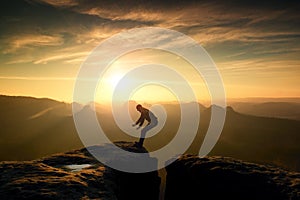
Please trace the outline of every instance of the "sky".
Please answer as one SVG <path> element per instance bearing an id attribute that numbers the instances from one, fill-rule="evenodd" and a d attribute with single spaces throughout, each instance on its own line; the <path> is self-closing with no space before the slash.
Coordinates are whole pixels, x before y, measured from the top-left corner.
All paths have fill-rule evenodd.
<path id="1" fill-rule="evenodd" d="M 0 9 L 0 94 L 9 95 L 15 95 L 52 98 L 60 101 L 71 102 L 73 98 L 74 83 L 79 70 L 87 56 L 103 41 L 118 33 L 134 28 L 153 27 L 159 27 L 179 31 L 197 41 L 208 53 L 215 63 L 222 77 L 227 97 L 232 98 L 263 97 L 300 97 L 300 26 L 299 1 L 294 0 L 255 1 L 220 0 L 202 1 L 160 1 L 156 0 L 148 1 L 144 0 L 134 1 L 130 0 L 122 1 L 66 0 L 3 0 Z M 150 59 L 179 68 L 184 66 L 183 72 L 195 88 L 197 99 L 209 99 L 209 92 L 205 91 L 205 86 L 201 77 L 196 76 L 193 70 L 188 69 L 188 64 L 168 53 L 145 51 L 131 53 L 120 58 L 117 62 L 112 64 L 116 70 L 107 75 L 104 79 L 106 88 L 99 92 L 98 99 L 112 93 L 111 89 L 121 77 L 122 73 L 129 69 L 125 62 L 141 60 L 145 62 Z M 166 100 L 173 100 L 174 96 L 164 88 L 154 86 L 141 89 L 132 95 L 135 99 Z M 148 95 L 153 92 L 157 95 Z"/>

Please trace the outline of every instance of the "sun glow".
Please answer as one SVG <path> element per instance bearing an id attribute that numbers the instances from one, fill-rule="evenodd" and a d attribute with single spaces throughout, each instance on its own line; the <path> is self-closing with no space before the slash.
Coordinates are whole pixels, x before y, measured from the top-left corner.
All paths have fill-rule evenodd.
<path id="1" fill-rule="evenodd" d="M 146 85 L 136 90 L 132 95 L 130 100 L 132 100 L 138 102 L 146 102 L 148 103 L 157 102 L 158 97 L 163 100 L 167 100 L 171 102 L 177 101 L 177 97 L 171 92 L 167 89 L 161 86 L 155 85 Z"/>
<path id="2" fill-rule="evenodd" d="M 96 101 L 101 102 L 111 102 L 114 91 L 120 80 L 124 78 L 123 87 L 126 87 L 126 75 L 134 69 L 143 65 L 161 64 L 175 70 L 184 79 L 190 84 L 190 86 L 194 91 L 196 98 L 201 102 L 210 100 L 210 95 L 202 78 L 194 68 L 187 62 L 183 59 L 170 53 L 159 50 L 148 49 L 144 50 L 140 50 L 132 52 L 122 56 L 109 66 L 99 83 L 96 95 Z M 151 84 L 147 84 L 132 91 L 130 100 L 134 100 L 148 102 L 176 101 L 176 97 L 169 91 L 165 87 Z M 182 83 L 175 79 L 174 81 L 165 83 L 166 85 L 173 84 L 173 87 L 181 87 Z M 159 71 L 151 72 L 150 76 L 155 77 L 159 73 L 166 73 Z M 129 79 L 128 84 L 134 79 L 139 80 L 140 76 L 139 74 Z M 167 73 L 162 75 L 169 78 L 170 74 Z"/>

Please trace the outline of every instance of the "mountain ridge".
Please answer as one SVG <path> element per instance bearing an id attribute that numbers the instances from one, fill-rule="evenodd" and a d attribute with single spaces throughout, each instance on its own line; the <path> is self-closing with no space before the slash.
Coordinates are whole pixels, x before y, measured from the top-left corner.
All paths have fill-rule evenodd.
<path id="1" fill-rule="evenodd" d="M 14 97 L 0 96 L 0 126 L 1 130 L 0 135 L 0 160 L 30 160 L 39 158 L 43 156 L 83 147 L 83 145 L 77 133 L 72 114 L 72 105 L 56 101 L 23 97 Z M 300 128 L 299 121 L 241 114 L 231 107 L 227 107 L 227 114 L 223 131 L 215 147 L 209 155 L 211 156 L 216 155 L 233 157 L 248 161 L 274 164 L 278 166 L 293 170 L 300 171 L 300 162 L 298 158 L 300 152 L 300 148 L 298 142 L 300 139 L 298 132 Z M 151 151 L 163 148 L 174 136 L 180 123 L 180 110 L 179 106 L 174 104 L 170 105 L 164 105 L 168 115 L 165 127 L 156 135 L 145 140 L 145 146 Z M 132 142 L 137 140 L 139 133 L 133 129 L 137 137 L 131 137 L 124 133 L 117 127 L 111 114 L 110 109 L 106 108 L 102 109 L 104 105 L 96 105 L 96 111 L 98 116 L 98 120 L 112 142 L 120 140 Z M 199 125 L 199 130 L 195 139 L 191 146 L 186 153 L 197 155 L 210 120 L 210 108 L 200 110 L 201 115 Z M 138 119 L 138 114 L 134 108 L 130 108 L 133 113 L 132 119 Z M 188 127 L 185 134 L 189 134 Z M 32 116 L 37 116 L 39 113 L 38 117 L 32 118 Z M 130 105 L 134 106 L 133 101 Z M 41 114 L 44 110 L 48 111 Z"/>

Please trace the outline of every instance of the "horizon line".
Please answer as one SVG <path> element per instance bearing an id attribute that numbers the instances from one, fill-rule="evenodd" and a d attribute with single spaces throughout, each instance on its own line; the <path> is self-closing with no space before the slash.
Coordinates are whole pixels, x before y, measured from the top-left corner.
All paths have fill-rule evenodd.
<path id="1" fill-rule="evenodd" d="M 253 97 L 232 97 L 226 98 L 226 102 L 231 102 L 235 100 L 244 100 L 242 101 L 249 100 L 269 100 L 282 100 L 280 99 L 299 100 L 295 102 L 294 101 L 290 101 L 288 102 L 300 103 L 300 95 L 299 97 L 295 96 L 277 97 L 268 97 L 257 96 Z M 67 101 L 50 97 L 45 96 L 45 97 L 32 96 L 28 95 L 14 95 L 0 94 L 0 98 L 1 96 L 8 97 L 18 97 L 27 98 L 42 99 L 46 99 L 63 103 L 67 103 L 71 104 L 74 103 L 78 103 L 80 102 L 71 101 Z M 132 101 L 136 102 L 151 103 L 174 103 L 179 101 L 169 100 L 156 101 L 148 100 L 128 100 L 128 102 Z M 204 102 L 205 103 L 212 102 L 209 100 L 199 100 L 198 98 L 198 101 L 185 101 L 182 103 L 190 103 L 195 102 L 200 103 L 200 104 Z M 95 101 L 91 101 L 86 103 L 80 103 L 83 104 L 88 104 L 92 102 L 98 103 L 99 104 L 103 104 L 103 102 Z M 109 103 L 106 100 L 104 104 Z M 271 102 L 273 101 L 269 101 L 267 102 Z"/>

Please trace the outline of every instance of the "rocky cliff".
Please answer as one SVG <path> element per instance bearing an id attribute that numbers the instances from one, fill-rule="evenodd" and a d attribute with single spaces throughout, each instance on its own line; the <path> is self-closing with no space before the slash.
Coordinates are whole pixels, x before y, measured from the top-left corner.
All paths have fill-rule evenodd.
<path id="1" fill-rule="evenodd" d="M 58 154 L 38 160 L 21 162 L 19 161 L 5 161 L 0 163 L 0 199 L 100 199 L 104 200 L 123 199 L 136 199 L 157 200 L 159 195 L 160 179 L 157 172 L 146 173 L 142 174 L 126 173 L 111 169 L 105 166 L 92 157 L 84 147 L 83 149 L 71 151 L 63 154 Z M 120 142 L 117 145 L 129 151 L 144 152 L 147 150 L 134 147 L 132 143 Z M 93 146 L 94 149 L 106 147 L 102 147 Z"/>
<path id="2" fill-rule="evenodd" d="M 188 199 L 215 199 L 258 200 L 273 200 L 300 199 L 300 173 L 286 171 L 281 169 L 270 166 L 265 166 L 241 161 L 230 158 L 218 157 L 214 157 L 200 158 L 195 156 L 185 155 L 167 167 L 167 176 L 166 183 L 165 200 Z"/>
<path id="3" fill-rule="evenodd" d="M 161 180 L 158 175 L 158 172 L 144 173 L 127 173 L 118 171 L 107 167 L 93 158 L 85 148 L 76 150 L 43 158 L 38 160 L 28 161 L 8 161 L 0 162 L 0 199 L 93 199 L 112 200 L 116 199 L 127 200 L 158 200 Z M 221 157 L 215 157 L 199 158 L 195 156 L 188 155 L 184 155 L 171 164 L 166 169 L 166 181 L 163 176 L 161 188 L 165 189 L 165 200 L 188 199 L 226 199 L 285 200 L 300 199 L 300 174 L 269 166 L 250 163 L 231 158 Z M 147 152 L 145 148 L 140 149 L 135 147 L 132 143 L 124 142 L 118 142 L 117 145 L 126 150 L 136 152 Z M 109 146 L 92 146 L 93 150 L 104 148 L 110 152 Z M 163 189 L 160 196 L 162 200 L 163 195 Z"/>

